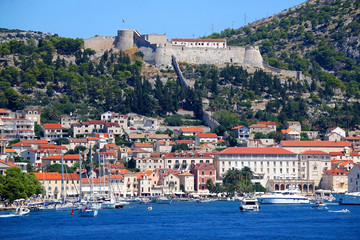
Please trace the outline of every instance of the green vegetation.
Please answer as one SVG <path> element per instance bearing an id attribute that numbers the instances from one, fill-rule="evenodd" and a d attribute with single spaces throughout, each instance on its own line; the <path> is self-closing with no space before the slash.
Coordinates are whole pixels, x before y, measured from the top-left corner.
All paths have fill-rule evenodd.
<path id="1" fill-rule="evenodd" d="M 2 199 L 6 199 L 11 202 L 17 199 L 21 198 L 26 199 L 31 196 L 35 194 L 43 194 L 43 188 L 38 180 L 33 174 L 29 174 L 23 173 L 19 167 L 8 168 L 5 172 L 6 176 L 0 175 L 0 195 Z"/>
<path id="2" fill-rule="evenodd" d="M 252 171 L 248 167 L 244 167 L 242 170 L 234 169 L 227 171 L 223 179 L 223 184 L 221 185 L 218 183 L 214 184 L 210 178 L 206 184 L 210 192 L 214 193 L 218 193 L 225 192 L 229 195 L 233 195 L 236 193 L 240 194 L 244 193 L 255 192 L 261 192 L 259 191 L 265 192 L 266 190 L 264 187 L 258 184 L 252 184 L 251 179 L 253 175 Z"/>
<path id="3" fill-rule="evenodd" d="M 265 60 L 272 66 L 279 68 L 300 71 L 316 80 L 320 81 L 324 87 L 330 90 L 337 88 L 344 90 L 348 96 L 354 96 L 359 99 L 360 93 L 360 72 L 358 52 L 360 48 L 359 39 L 360 20 L 358 16 L 359 0 L 354 1 L 338 0 L 324 1 L 326 0 L 309 1 L 300 7 L 286 12 L 280 17 L 276 17 L 266 20 L 259 24 L 251 24 L 237 30 L 231 29 L 226 29 L 220 33 L 214 33 L 208 38 L 228 38 L 228 45 L 258 45 Z"/>
<path id="4" fill-rule="evenodd" d="M 61 168 L 61 164 L 56 163 L 54 164 L 53 164 L 49 166 L 45 169 L 45 172 L 60 172 L 60 173 L 62 172 Z M 65 164 L 64 165 L 64 173 L 74 173 L 76 171 L 76 167 L 74 166 L 75 167 L 70 167 Z"/>

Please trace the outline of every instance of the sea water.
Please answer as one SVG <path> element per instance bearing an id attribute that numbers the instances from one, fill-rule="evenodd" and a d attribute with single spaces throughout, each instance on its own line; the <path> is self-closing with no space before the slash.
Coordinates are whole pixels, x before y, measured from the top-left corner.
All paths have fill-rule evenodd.
<path id="1" fill-rule="evenodd" d="M 97 239 L 273 239 L 327 239 L 354 239 L 360 240 L 360 206 L 354 206 L 328 205 L 327 209 L 313 209 L 310 204 L 300 205 L 261 205 L 260 212 L 240 212 L 239 207 L 239 202 L 217 201 L 207 203 L 185 202 L 174 202 L 168 205 L 152 204 L 152 210 L 148 212 L 146 204 L 133 203 L 121 209 L 101 209 L 96 217 L 90 218 L 80 217 L 76 212 L 72 216 L 70 212 L 30 212 L 28 216 L 14 217 L 0 217 L 0 239 L 48 239 L 76 239 L 80 240 Z M 350 213 L 336 212 L 344 208 L 350 209 Z M 8 213 L 1 212 L 3 216 Z"/>

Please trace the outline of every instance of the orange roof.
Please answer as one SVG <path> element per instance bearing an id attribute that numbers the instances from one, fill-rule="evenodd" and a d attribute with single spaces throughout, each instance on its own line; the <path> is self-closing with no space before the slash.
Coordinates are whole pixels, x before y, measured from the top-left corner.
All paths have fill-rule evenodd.
<path id="1" fill-rule="evenodd" d="M 175 42 L 173 41 L 184 42 L 226 42 L 226 39 L 195 39 L 189 38 L 191 39 L 179 38 L 174 38 L 170 41 Z"/>
<path id="2" fill-rule="evenodd" d="M 261 124 L 270 125 L 276 125 L 276 122 L 257 122 L 257 124 Z"/>
<path id="3" fill-rule="evenodd" d="M 111 171 L 112 173 L 115 172 L 118 174 L 124 174 L 122 175 L 126 174 L 130 174 L 134 173 L 126 169 L 115 169 Z"/>
<path id="4" fill-rule="evenodd" d="M 105 183 L 103 182 L 107 183 L 108 183 L 108 182 L 107 178 L 92 178 L 86 179 L 88 178 L 83 178 L 82 181 L 83 184 L 92 184 L 92 183 L 94 184 Z"/>
<path id="5" fill-rule="evenodd" d="M 326 173 L 331 173 L 333 175 L 339 175 L 339 173 L 345 173 L 343 174 L 348 175 L 348 173 L 342 169 L 330 169 L 332 170 L 327 170 L 323 172 Z"/>
<path id="6" fill-rule="evenodd" d="M 233 130 L 239 129 L 243 127 L 244 127 L 244 125 L 241 125 L 231 128 Z"/>
<path id="7" fill-rule="evenodd" d="M 218 143 L 222 143 L 226 141 L 224 139 L 220 139 L 219 141 L 218 139 Z"/>
<path id="8" fill-rule="evenodd" d="M 166 143 L 166 141 L 164 140 L 160 140 L 157 142 L 161 145 L 165 145 Z M 175 142 L 173 141 L 169 141 L 169 145 L 175 145 Z"/>
<path id="9" fill-rule="evenodd" d="M 17 152 L 13 149 L 5 149 L 5 153 L 15 153 Z"/>
<path id="10" fill-rule="evenodd" d="M 134 145 L 136 147 L 152 147 L 154 146 L 150 143 L 141 143 L 135 142 Z"/>
<path id="11" fill-rule="evenodd" d="M 8 112 L 4 109 L 0 109 L 0 113 L 6 113 Z"/>
<path id="12" fill-rule="evenodd" d="M 314 155 L 328 155 L 330 154 L 323 151 L 310 150 L 306 150 L 308 151 L 305 151 L 299 154 Z"/>
<path id="13" fill-rule="evenodd" d="M 331 165 L 335 165 L 334 164 L 341 166 L 344 166 L 349 163 L 354 164 L 354 161 L 352 160 L 331 160 Z"/>
<path id="14" fill-rule="evenodd" d="M 66 154 L 68 155 L 63 155 L 63 159 L 66 160 L 79 160 L 79 154 Z M 61 160 L 61 155 L 54 155 L 52 156 L 44 157 L 41 159 L 46 160 Z"/>
<path id="15" fill-rule="evenodd" d="M 347 147 L 345 146 L 350 147 L 350 143 L 347 141 L 281 141 L 281 145 L 284 147 Z"/>
<path id="16" fill-rule="evenodd" d="M 104 147 L 109 150 L 110 149 L 117 149 L 117 148 L 116 144 L 105 144 Z"/>
<path id="17" fill-rule="evenodd" d="M 0 139 L 7 139 L 7 137 L 5 135 L 4 137 L 0 136 Z"/>
<path id="18" fill-rule="evenodd" d="M 62 128 L 61 124 L 44 124 L 44 128 L 47 129 L 62 129 Z"/>
<path id="19" fill-rule="evenodd" d="M 62 178 L 62 174 L 57 172 L 46 172 L 42 173 L 34 173 L 34 174 L 38 180 L 61 180 Z M 64 173 L 64 180 L 70 179 L 71 180 L 78 180 L 81 178 L 75 173 Z"/>
<path id="20" fill-rule="evenodd" d="M 274 155 L 272 154 L 283 155 L 285 154 L 290 155 L 294 155 L 296 154 L 292 152 L 282 148 L 258 147 L 230 147 L 228 148 L 223 150 L 216 154 L 220 155 L 233 154 L 255 154 Z"/>
<path id="21" fill-rule="evenodd" d="M 111 179 L 123 179 L 124 177 L 125 176 L 118 174 L 120 175 L 111 175 Z"/>
<path id="22" fill-rule="evenodd" d="M 196 132 L 203 132 L 205 131 L 201 128 L 181 128 L 179 129 L 183 132 L 191 132 L 189 133 Z"/>
<path id="23" fill-rule="evenodd" d="M 288 129 L 283 129 L 280 131 L 284 134 L 286 134 L 292 131 L 294 129 L 290 128 Z"/>
<path id="24" fill-rule="evenodd" d="M 98 137 L 88 137 L 87 140 L 90 141 L 97 141 L 101 139 Z"/>
<path id="25" fill-rule="evenodd" d="M 360 136 L 355 136 L 357 137 L 345 137 L 345 140 L 360 140 Z"/>
<path id="26" fill-rule="evenodd" d="M 19 166 L 9 161 L 6 162 L 5 160 L 0 160 L 0 162 L 1 162 L 8 165 L 12 167 L 19 167 Z"/>
<path id="27" fill-rule="evenodd" d="M 21 142 L 16 143 L 11 146 L 13 147 L 31 147 L 30 144 L 26 143 L 25 143 L 21 141 Z"/>
<path id="28" fill-rule="evenodd" d="M 182 143 L 188 144 L 192 144 L 195 142 L 192 140 L 176 140 L 175 142 L 178 144 L 184 144 Z"/>
<path id="29" fill-rule="evenodd" d="M 197 158 L 213 158 L 211 153 L 207 153 L 191 152 L 185 152 L 181 153 L 175 152 L 177 153 L 172 152 L 165 155 L 165 158 Z M 202 156 L 199 155 L 203 154 L 202 155 Z M 179 156 L 176 156 L 177 155 Z"/>
<path id="30" fill-rule="evenodd" d="M 198 137 L 203 138 L 217 138 L 217 134 L 215 133 L 198 133 L 198 135 L 197 133 Z"/>

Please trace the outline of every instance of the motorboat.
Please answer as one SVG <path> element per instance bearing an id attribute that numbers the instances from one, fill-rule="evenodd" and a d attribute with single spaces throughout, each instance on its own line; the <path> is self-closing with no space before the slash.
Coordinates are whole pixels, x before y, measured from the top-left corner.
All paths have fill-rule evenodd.
<path id="1" fill-rule="evenodd" d="M 246 197 L 241 201 L 239 209 L 242 211 L 259 211 L 260 209 L 260 205 L 259 207 L 258 200 L 254 197 Z"/>
<path id="2" fill-rule="evenodd" d="M 351 193 L 339 194 L 332 194 L 335 198 L 337 202 L 341 205 L 360 205 L 360 192 L 349 192 Z"/>
<path id="3" fill-rule="evenodd" d="M 212 202 L 215 200 L 208 198 L 199 198 L 201 199 L 197 199 L 196 202 L 199 203 L 205 203 Z"/>
<path id="4" fill-rule="evenodd" d="M 155 198 L 153 201 L 158 204 L 171 204 L 172 200 L 173 199 L 164 196 L 160 196 L 160 197 Z"/>
<path id="5" fill-rule="evenodd" d="M 30 210 L 30 209 L 22 207 L 17 207 L 19 208 L 16 208 L 14 215 L 21 216 L 23 216 L 29 214 Z"/>
<path id="6" fill-rule="evenodd" d="M 152 206 L 148 206 L 147 209 L 148 211 L 152 210 Z"/>
<path id="7" fill-rule="evenodd" d="M 302 196 L 300 191 L 296 188 L 289 188 L 289 189 L 282 191 L 275 191 L 271 193 L 267 194 L 265 194 L 257 198 L 260 204 L 309 204 L 310 202 L 309 198 Z"/>
<path id="8" fill-rule="evenodd" d="M 131 202 L 123 201 L 119 201 L 115 203 L 115 208 L 120 209 L 122 209 L 125 205 L 129 205 L 130 203 Z"/>
<path id="9" fill-rule="evenodd" d="M 115 209 L 116 203 L 112 202 L 104 202 L 102 203 L 101 204 L 101 208 L 104 209 Z"/>
<path id="10" fill-rule="evenodd" d="M 99 211 L 95 208 L 94 207 L 90 208 L 85 207 L 79 211 L 80 216 L 83 217 L 93 217 L 97 216 L 98 212 Z"/>
<path id="11" fill-rule="evenodd" d="M 318 209 L 323 208 L 327 208 L 326 204 L 324 203 L 322 199 L 317 199 L 319 200 L 316 200 L 315 204 L 310 207 L 315 208 L 320 208 Z"/>

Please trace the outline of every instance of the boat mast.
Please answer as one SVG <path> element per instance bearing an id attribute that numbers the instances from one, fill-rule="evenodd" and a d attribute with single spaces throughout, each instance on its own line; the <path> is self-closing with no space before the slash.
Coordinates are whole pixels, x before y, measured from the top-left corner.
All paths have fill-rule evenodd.
<path id="1" fill-rule="evenodd" d="M 93 166 L 92 157 L 92 147 L 90 144 L 90 164 L 91 178 L 91 182 L 90 186 L 91 190 L 91 197 L 92 201 L 94 201 L 94 197 L 93 184 L 93 178 L 92 174 L 93 172 L 93 168 L 92 164 Z"/>
<path id="2" fill-rule="evenodd" d="M 103 168 L 103 172 L 104 182 L 103 180 L 104 186 L 104 195 L 105 193 L 106 186 L 105 175 L 106 177 L 105 170 L 105 154 L 103 155 L 102 164 Z M 109 195 L 110 197 L 110 194 Z"/>
<path id="3" fill-rule="evenodd" d="M 79 160 L 80 176 L 80 194 L 79 199 L 81 203 L 82 195 L 82 160 L 80 150 L 79 151 Z"/>
<path id="4" fill-rule="evenodd" d="M 62 203 L 66 202 L 65 201 L 64 188 L 64 172 L 63 157 L 63 153 L 61 153 L 61 168 L 62 174 L 61 187 L 61 191 Z"/>
<path id="5" fill-rule="evenodd" d="M 101 168 L 100 159 L 99 149 L 97 149 L 97 153 L 98 163 L 99 166 L 98 167 L 99 183 L 100 189 L 99 193 L 100 191 L 100 196 L 102 196 L 102 192 L 101 181 L 101 173 L 100 166 Z"/>

